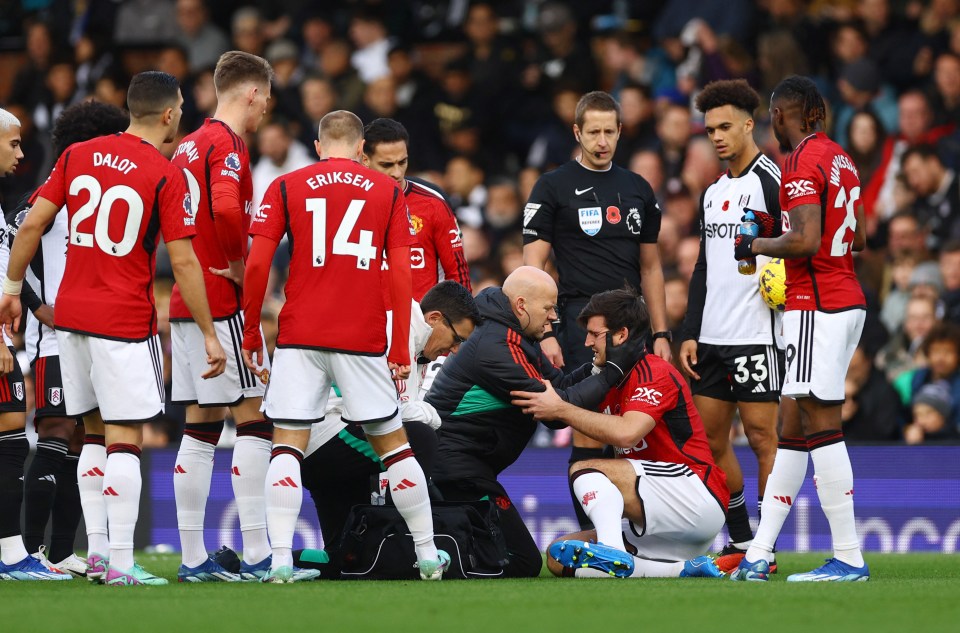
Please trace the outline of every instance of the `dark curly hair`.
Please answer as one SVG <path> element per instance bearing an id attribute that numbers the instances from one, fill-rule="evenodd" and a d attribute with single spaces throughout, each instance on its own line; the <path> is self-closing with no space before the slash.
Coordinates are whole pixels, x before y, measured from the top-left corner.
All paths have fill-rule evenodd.
<path id="1" fill-rule="evenodd" d="M 760 103 L 760 98 L 757 92 L 743 79 L 736 79 L 732 80 L 720 80 L 709 83 L 697 96 L 695 100 L 696 107 L 702 114 L 710 110 L 729 105 L 745 112 L 752 117 Z"/>
<path id="2" fill-rule="evenodd" d="M 826 118 L 826 108 L 824 100 L 814 82 L 809 78 L 797 75 L 793 75 L 784 79 L 773 91 L 772 102 L 781 101 L 799 106 L 801 110 L 801 116 L 803 123 L 802 131 L 811 131 L 815 129 L 818 123 L 823 122 Z"/>
<path id="3" fill-rule="evenodd" d="M 52 131 L 52 143 L 55 154 L 58 158 L 70 145 L 97 137 L 124 131 L 129 125 L 130 119 L 128 113 L 112 105 L 94 101 L 88 101 L 75 104 L 65 109 L 55 121 Z"/>

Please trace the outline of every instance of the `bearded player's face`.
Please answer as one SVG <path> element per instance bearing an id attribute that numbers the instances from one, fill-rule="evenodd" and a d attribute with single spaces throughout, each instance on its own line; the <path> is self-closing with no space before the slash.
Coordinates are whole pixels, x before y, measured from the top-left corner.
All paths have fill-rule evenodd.
<path id="1" fill-rule="evenodd" d="M 775 137 L 779 144 L 780 151 L 785 154 L 792 152 L 793 148 L 792 144 L 787 133 L 785 118 L 783 111 L 779 106 L 778 102 L 774 101 L 770 104 L 771 122 L 771 127 Z"/>

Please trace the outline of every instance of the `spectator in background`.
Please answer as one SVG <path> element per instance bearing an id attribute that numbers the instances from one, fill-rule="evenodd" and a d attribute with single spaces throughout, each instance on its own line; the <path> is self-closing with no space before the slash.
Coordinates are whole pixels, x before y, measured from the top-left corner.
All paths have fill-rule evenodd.
<path id="1" fill-rule="evenodd" d="M 375 80 L 368 83 L 364 91 L 362 104 L 355 113 L 365 122 L 370 122 L 378 118 L 393 118 L 397 110 L 395 85 L 392 78 L 388 75 Z"/>
<path id="2" fill-rule="evenodd" d="M 183 98 L 181 124 L 180 129 L 182 133 L 195 130 L 203 123 L 203 117 L 197 107 L 194 95 L 195 76 L 190 73 L 187 51 L 178 44 L 171 44 L 161 49 L 156 65 L 156 69 L 174 76 L 179 82 Z"/>
<path id="3" fill-rule="evenodd" d="M 301 107 L 300 128 L 298 137 L 303 146 L 312 147 L 317 137 L 320 120 L 328 113 L 335 109 L 338 100 L 338 96 L 330 81 L 317 75 L 308 75 L 300 85 Z"/>
<path id="4" fill-rule="evenodd" d="M 928 366 L 919 368 L 905 375 L 893 385 L 899 389 L 904 403 L 913 408 L 924 389 L 933 384 L 946 383 L 950 397 L 950 407 L 946 416 L 946 426 L 944 430 L 955 436 L 960 426 L 960 326 L 950 323 L 940 323 L 930 331 L 923 344 L 923 353 L 927 359 Z M 913 433 L 920 435 L 917 431 L 926 429 L 922 426 Z"/>
<path id="5" fill-rule="evenodd" d="M 574 86 L 581 94 L 595 88 L 597 72 L 590 50 L 577 38 L 577 24 L 568 5 L 558 2 L 546 2 L 541 6 L 537 21 L 539 36 L 534 54 L 523 71 L 523 81 L 525 89 L 550 95 L 554 87 L 559 84 Z"/>
<path id="6" fill-rule="evenodd" d="M 274 70 L 273 82 L 271 87 L 273 111 L 289 120 L 294 120 L 299 116 L 300 108 L 300 86 L 303 79 L 303 74 L 299 66 L 299 50 L 294 43 L 286 39 L 277 39 L 269 44 L 265 51 L 264 56 Z"/>
<path id="7" fill-rule="evenodd" d="M 78 93 L 78 99 L 84 99 L 93 93 L 97 82 L 102 76 L 108 72 L 115 62 L 108 37 L 104 34 L 91 30 L 83 34 L 77 41 L 74 51 L 74 61 L 76 68 L 75 74 Z"/>
<path id="8" fill-rule="evenodd" d="M 876 359 L 877 365 L 882 371 L 893 385 L 901 375 L 917 367 L 922 359 L 922 345 L 924 340 L 938 322 L 937 301 L 929 296 L 918 296 L 908 299 L 903 323 L 900 329 L 892 334 L 889 340 L 878 353 Z"/>
<path id="9" fill-rule="evenodd" d="M 553 96 L 552 101 L 552 115 L 543 125 L 542 130 L 533 141 L 526 159 L 526 165 L 534 167 L 542 171 L 547 171 L 555 168 L 569 160 L 572 152 L 577 146 L 569 131 L 575 122 L 576 107 L 581 95 L 575 88 L 559 86 Z"/>
<path id="10" fill-rule="evenodd" d="M 395 94 L 397 105 L 396 119 L 407 128 L 413 138 L 417 138 L 418 142 L 411 148 L 410 157 L 411 167 L 416 170 L 442 171 L 444 166 L 442 149 L 440 147 L 439 132 L 433 124 L 433 109 L 439 97 L 436 85 L 420 70 L 415 66 L 412 49 L 404 45 L 394 45 L 388 54 L 388 64 L 395 87 Z"/>
<path id="11" fill-rule="evenodd" d="M 326 12 L 319 10 L 315 10 L 305 17 L 301 27 L 301 33 L 303 45 L 299 64 L 307 71 L 320 72 L 320 62 L 328 44 L 334 36 L 334 18 Z"/>
<path id="12" fill-rule="evenodd" d="M 909 445 L 921 444 L 932 440 L 955 439 L 957 435 L 957 427 L 952 425 L 954 421 L 953 410 L 957 407 L 948 380 L 939 380 L 934 382 L 924 385 L 914 397 L 911 408 L 912 420 L 903 430 L 904 441 Z"/>
<path id="13" fill-rule="evenodd" d="M 657 121 L 656 129 L 659 142 L 658 151 L 664 167 L 665 177 L 667 182 L 666 187 L 668 191 L 674 186 L 671 181 L 680 181 L 683 170 L 687 147 L 691 134 L 690 109 L 686 106 L 675 104 L 669 104 L 661 111 Z"/>
<path id="14" fill-rule="evenodd" d="M 664 285 L 666 300 L 666 311 L 668 328 L 672 333 L 673 340 L 672 344 L 673 358 L 679 359 L 679 350 L 681 341 L 680 330 L 688 306 L 689 280 L 678 272 L 665 273 Z M 660 230 L 663 236 L 663 223 Z"/>
<path id="15" fill-rule="evenodd" d="M 173 0 L 123 0 L 116 12 L 113 37 L 115 43 L 123 45 L 140 45 L 166 43 L 175 40 L 179 33 L 175 17 L 175 6 Z"/>
<path id="16" fill-rule="evenodd" d="M 26 26 L 26 61 L 15 74 L 8 99 L 9 103 L 23 104 L 30 112 L 40 103 L 44 96 L 46 75 L 54 54 L 53 36 L 50 28 L 45 22 L 33 21 Z"/>
<path id="17" fill-rule="evenodd" d="M 883 373 L 874 364 L 872 356 L 862 340 L 853 354 L 845 379 L 845 398 L 841 411 L 844 437 L 849 441 L 888 441 L 897 439 L 899 435 L 901 403 L 897 393 L 885 378 Z"/>
<path id="18" fill-rule="evenodd" d="M 911 255 L 902 255 L 892 261 L 890 267 L 890 287 L 883 301 L 879 317 L 883 325 L 888 332 L 895 332 L 899 330 L 903 322 L 907 303 L 911 294 L 911 280 L 918 263 L 915 257 Z"/>
<path id="19" fill-rule="evenodd" d="M 231 22 L 231 34 L 233 46 L 239 50 L 259 56 L 263 56 L 266 40 L 264 32 L 265 25 L 261 12 L 255 8 L 247 6 L 237 10 L 233 14 Z"/>
<path id="20" fill-rule="evenodd" d="M 952 52 L 943 52 L 935 61 L 933 77 L 934 81 L 934 89 L 931 96 L 931 100 L 934 116 L 934 125 L 956 125 L 960 118 L 960 55 Z"/>
<path id="21" fill-rule="evenodd" d="M 883 123 L 873 110 L 868 106 L 851 113 L 844 134 L 846 141 L 844 147 L 857 167 L 862 185 L 860 198 L 863 203 L 867 224 L 867 236 L 872 237 L 876 232 L 878 221 L 875 211 L 875 204 L 882 182 L 882 174 L 878 173 L 878 169 L 883 159 L 883 147 L 886 141 L 887 133 Z"/>
<path id="22" fill-rule="evenodd" d="M 96 82 L 93 92 L 93 96 L 96 100 L 122 108 L 126 107 L 126 95 L 129 83 L 129 78 L 119 66 L 113 66 L 105 72 Z"/>
<path id="23" fill-rule="evenodd" d="M 936 251 L 948 240 L 960 238 L 960 179 L 954 171 L 946 168 L 932 145 L 919 145 L 908 149 L 902 156 L 902 168 L 910 189 L 917 197 L 913 209 L 922 227 L 927 231 L 930 249 Z"/>
<path id="24" fill-rule="evenodd" d="M 690 139 L 687 145 L 680 179 L 681 189 L 685 187 L 693 198 L 695 203 L 701 193 L 723 173 L 724 167 L 710 141 L 705 136 L 699 135 Z"/>
<path id="25" fill-rule="evenodd" d="M 630 170 L 639 175 L 643 176 L 650 184 L 658 200 L 663 200 L 666 195 L 666 180 L 663 162 L 658 152 L 654 149 L 643 149 L 634 153 L 631 157 L 629 163 Z"/>
<path id="26" fill-rule="evenodd" d="M 325 46 L 323 55 L 319 61 L 320 74 L 330 81 L 339 96 L 338 108 L 355 111 L 359 108 L 364 97 L 365 85 L 358 73 L 351 64 L 352 47 L 345 39 L 333 39 Z"/>
<path id="27" fill-rule="evenodd" d="M 960 324 L 960 240 L 951 240 L 943 245 L 940 251 L 938 265 L 943 285 L 943 290 L 941 294 L 945 312 L 944 319 L 956 324 Z"/>
<path id="28" fill-rule="evenodd" d="M 446 192 L 451 206 L 462 228 L 466 226 L 479 229 L 483 224 L 483 209 L 486 205 L 487 199 L 487 192 L 484 185 L 485 175 L 483 169 L 474 161 L 470 158 L 465 156 L 455 156 L 447 163 L 444 178 L 444 188 Z"/>
<path id="29" fill-rule="evenodd" d="M 194 74 L 193 98 L 198 114 L 198 121 L 214 115 L 218 103 L 216 89 L 214 82 L 214 73 L 215 67 L 208 67 Z M 267 103 L 268 110 L 272 107 L 272 102 Z"/>
<path id="30" fill-rule="evenodd" d="M 46 138 L 53 126 L 54 122 L 63 110 L 78 101 L 75 68 L 69 56 L 53 60 L 47 71 L 43 95 L 41 99 L 32 112 L 34 123 L 37 129 Z"/>
<path id="31" fill-rule="evenodd" d="M 681 276 L 689 281 L 692 277 L 700 251 L 700 240 L 699 235 L 691 235 L 682 238 L 678 244 L 676 252 L 676 270 Z"/>
<path id="32" fill-rule="evenodd" d="M 885 76 L 898 91 L 903 91 L 917 84 L 923 73 L 922 65 L 916 63 L 925 43 L 925 38 L 905 20 L 899 19 L 892 15 L 889 0 L 859 0 L 857 7 L 858 17 L 862 22 L 869 41 L 868 55 L 879 67 L 884 69 Z"/>
<path id="33" fill-rule="evenodd" d="M 871 60 L 864 58 L 846 64 L 842 69 L 835 84 L 842 100 L 834 102 L 833 115 L 833 135 L 837 142 L 844 147 L 849 146 L 848 128 L 851 120 L 856 112 L 869 108 L 882 122 L 884 131 L 895 131 L 898 119 L 897 105 L 895 97 L 890 89 L 882 83 L 881 72 Z"/>
<path id="34" fill-rule="evenodd" d="M 390 71 L 387 62 L 387 54 L 391 45 L 386 27 L 381 16 L 373 8 L 361 8 L 350 20 L 349 35 L 356 49 L 351 58 L 351 62 L 363 82 L 368 84 L 378 79 L 388 76 Z"/>
<path id="35" fill-rule="evenodd" d="M 628 165 L 632 156 L 638 151 L 656 145 L 656 137 L 652 94 L 649 88 L 641 84 L 628 83 L 621 86 L 619 99 L 622 113 L 621 134 L 614 157 L 614 162 L 622 166 Z M 569 129 L 572 122 L 572 118 L 565 128 Z"/>
<path id="36" fill-rule="evenodd" d="M 210 22 L 208 9 L 204 0 L 176 0 L 176 22 L 179 32 L 176 38 L 177 42 L 187 50 L 189 67 L 193 73 L 203 68 L 215 66 L 221 54 L 229 49 L 229 41 L 225 34 L 215 25 Z"/>
<path id="37" fill-rule="evenodd" d="M 274 120 L 261 126 L 257 134 L 257 147 L 259 158 L 252 169 L 253 193 L 252 201 L 254 209 L 259 208 L 263 195 L 269 185 L 275 178 L 313 163 L 316 159 L 305 146 L 292 138 L 288 126 L 283 120 Z"/>
<path id="38" fill-rule="evenodd" d="M 492 240 L 494 249 L 498 249 L 504 241 L 520 238 L 522 227 L 522 202 L 519 195 L 515 179 L 503 176 L 494 176 L 489 178 L 486 186 L 487 194 L 487 199 L 484 211 L 484 224 L 487 228 Z M 520 245 L 522 265 L 522 242 Z M 504 271 L 505 275 L 512 271 Z"/>
<path id="39" fill-rule="evenodd" d="M 494 118 L 509 118 L 510 109 L 516 107 L 519 60 L 519 54 L 515 48 L 499 34 L 499 17 L 493 2 L 473 2 L 469 8 L 463 27 L 463 32 L 468 42 L 468 49 L 464 59 L 469 73 L 482 101 L 481 107 L 489 111 Z"/>

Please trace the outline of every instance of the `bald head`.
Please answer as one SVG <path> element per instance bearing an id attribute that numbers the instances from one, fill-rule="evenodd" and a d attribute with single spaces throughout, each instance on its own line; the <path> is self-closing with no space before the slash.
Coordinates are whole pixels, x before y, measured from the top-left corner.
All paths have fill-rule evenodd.
<path id="1" fill-rule="evenodd" d="M 520 324 L 525 336 L 538 340 L 542 339 L 547 322 L 557 319 L 556 306 L 558 291 L 556 283 L 547 272 L 531 266 L 521 266 L 507 277 L 502 287 L 504 294 L 508 297 L 512 309 Z"/>
<path id="2" fill-rule="evenodd" d="M 363 125 L 361 121 L 354 113 L 344 110 L 337 110 L 327 114 L 321 119 L 318 132 L 317 151 L 322 159 L 331 158 L 348 158 L 359 161 L 363 143 Z"/>

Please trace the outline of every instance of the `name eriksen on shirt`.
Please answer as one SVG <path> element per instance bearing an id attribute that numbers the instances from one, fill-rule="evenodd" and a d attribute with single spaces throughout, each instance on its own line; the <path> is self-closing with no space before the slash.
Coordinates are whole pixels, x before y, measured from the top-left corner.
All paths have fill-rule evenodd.
<path id="1" fill-rule="evenodd" d="M 363 188 L 366 191 L 370 191 L 374 185 L 374 183 L 361 174 L 355 174 L 348 172 L 341 172 L 337 171 L 312 177 L 307 179 L 306 183 L 312 190 L 316 190 L 321 187 L 333 184 L 348 184 Z"/>
<path id="2" fill-rule="evenodd" d="M 93 152 L 93 160 L 94 166 L 105 166 L 113 168 L 125 174 L 129 174 L 132 170 L 137 168 L 137 165 L 128 159 L 110 154 L 102 154 L 99 152 Z"/>

